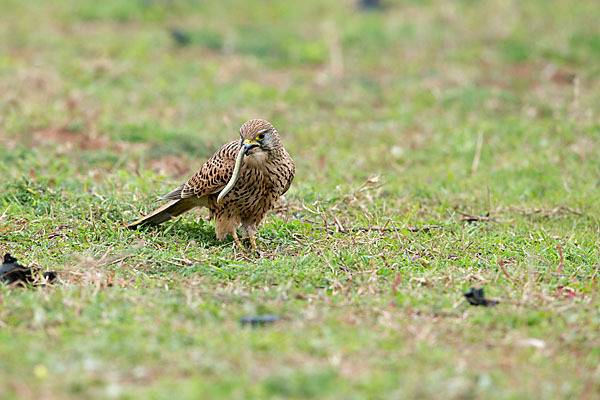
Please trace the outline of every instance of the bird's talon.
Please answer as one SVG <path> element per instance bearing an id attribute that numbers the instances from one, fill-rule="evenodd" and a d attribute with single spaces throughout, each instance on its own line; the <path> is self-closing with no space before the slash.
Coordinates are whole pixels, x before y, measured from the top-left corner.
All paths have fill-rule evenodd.
<path id="1" fill-rule="evenodd" d="M 249 237 L 251 245 L 251 249 L 250 247 L 251 252 L 257 252 L 257 249 L 255 237 L 252 235 L 250 236 Z"/>
<path id="2" fill-rule="evenodd" d="M 242 251 L 244 251 L 244 247 L 236 232 L 235 231 L 232 235 L 235 243 Z"/>

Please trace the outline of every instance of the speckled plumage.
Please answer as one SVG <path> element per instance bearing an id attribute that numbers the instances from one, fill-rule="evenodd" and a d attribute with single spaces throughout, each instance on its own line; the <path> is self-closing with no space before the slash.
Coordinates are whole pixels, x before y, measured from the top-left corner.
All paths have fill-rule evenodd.
<path id="1" fill-rule="evenodd" d="M 186 183 L 161 198 L 170 201 L 150 214 L 127 226 L 131 228 L 148 224 L 159 224 L 196 206 L 205 206 L 209 208 L 211 217 L 215 218 L 215 227 L 217 238 L 222 240 L 228 232 L 237 240 L 236 229 L 240 224 L 254 245 L 253 237 L 267 212 L 274 207 L 280 196 L 287 192 L 292 182 L 295 172 L 294 162 L 283 146 L 276 130 L 268 121 L 257 119 L 246 122 L 240 129 L 240 140 L 224 144 Z M 237 155 L 248 141 L 254 143 L 248 151 L 240 167 L 239 177 L 233 187 L 219 202 L 216 198 L 232 177 Z M 264 139 L 258 140 L 261 134 Z"/>

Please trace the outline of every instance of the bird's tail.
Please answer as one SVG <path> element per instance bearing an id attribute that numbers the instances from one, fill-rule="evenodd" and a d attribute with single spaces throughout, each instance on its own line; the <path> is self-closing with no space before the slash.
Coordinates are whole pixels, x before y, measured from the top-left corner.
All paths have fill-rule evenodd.
<path id="1" fill-rule="evenodd" d="M 133 229 L 137 228 L 138 226 L 149 225 L 157 225 L 162 223 L 189 210 L 198 205 L 198 198 L 186 198 L 184 199 L 180 199 L 172 200 L 145 216 L 127 225 L 128 228 Z"/>

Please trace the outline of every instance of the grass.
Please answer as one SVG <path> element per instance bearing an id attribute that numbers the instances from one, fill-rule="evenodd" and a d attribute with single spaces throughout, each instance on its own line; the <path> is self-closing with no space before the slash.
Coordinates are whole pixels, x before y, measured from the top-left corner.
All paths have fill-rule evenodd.
<path id="1" fill-rule="evenodd" d="M 382 11 L 362 12 L 351 2 L 239 2 L 152 1 L 54 2 L 5 0 L 0 18 L 0 183 L 0 250 L 46 270 L 61 270 L 61 284 L 24 291 L 0 286 L 0 385 L 3 398 L 444 398 L 596 398 L 600 392 L 598 199 L 600 184 L 597 96 L 600 81 L 597 1 L 390 1 Z M 220 145 L 235 138 L 241 122 L 258 116 L 273 121 L 297 166 L 297 176 L 283 204 L 268 216 L 259 233 L 260 255 L 248 255 L 217 239 L 203 209 L 154 229 L 130 232 L 122 225 L 156 206 L 154 199 L 187 179 Z M 481 286 L 501 304 L 492 308 L 470 307 L 461 295 L 469 288 Z M 239 324 L 242 316 L 276 314 L 282 321 L 255 329 Z M 189 36 L 187 46 L 178 45 L 168 33 L 174 26 Z"/>

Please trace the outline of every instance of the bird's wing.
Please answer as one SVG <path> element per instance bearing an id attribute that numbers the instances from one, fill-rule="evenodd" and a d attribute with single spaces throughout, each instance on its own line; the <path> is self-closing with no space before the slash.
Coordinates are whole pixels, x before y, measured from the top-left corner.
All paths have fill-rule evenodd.
<path id="1" fill-rule="evenodd" d="M 236 157 L 239 153 L 240 147 L 239 141 L 233 141 L 223 146 L 197 171 L 195 175 L 179 188 L 173 192 L 180 191 L 180 198 L 199 197 L 220 192 L 226 186 L 232 175 L 234 169 Z"/>

